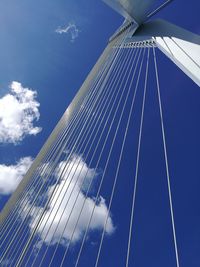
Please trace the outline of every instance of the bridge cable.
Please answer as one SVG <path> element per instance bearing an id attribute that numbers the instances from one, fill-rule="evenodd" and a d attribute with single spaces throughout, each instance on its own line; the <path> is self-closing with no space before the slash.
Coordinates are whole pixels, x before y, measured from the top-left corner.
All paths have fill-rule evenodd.
<path id="1" fill-rule="evenodd" d="M 166 138 L 164 123 L 163 115 L 162 100 L 161 102 L 160 86 L 158 72 L 157 60 L 154 46 L 153 49 L 154 61 L 156 77 L 157 89 L 159 104 L 160 117 L 161 121 L 162 135 L 164 149 L 165 161 L 167 178 L 168 190 L 170 206 L 171 219 L 172 223 L 173 234 L 174 244 L 176 259 L 176 263 L 177 267 L 179 267 L 180 266 L 179 261 L 179 256 L 177 243 L 176 230 L 174 216 L 173 202 L 172 199 L 171 184 L 169 170 L 168 155 L 167 151 Z"/>
<path id="2" fill-rule="evenodd" d="M 99 266 L 98 265 L 101 252 L 104 238 L 105 236 L 105 232 L 109 216 L 109 214 L 111 207 L 115 191 L 115 190 L 117 183 L 119 171 L 121 164 L 121 160 L 123 153 L 125 142 L 126 141 L 124 138 L 123 143 L 123 144 L 121 148 L 120 156 L 118 164 L 116 173 L 114 182 L 113 187 L 109 204 L 108 209 L 108 211 L 104 226 L 102 234 L 100 243 L 96 260 L 95 265 L 95 267 Z M 138 77 L 138 84 L 139 82 L 140 76 L 143 64 L 143 62 L 142 60 L 140 71 Z M 126 133 L 124 137 L 125 139 L 127 134 L 128 128 L 126 129 Z M 145 49 L 144 50 L 145 52 Z"/>
<path id="3" fill-rule="evenodd" d="M 70 245 L 72 242 L 76 229 L 77 226 L 79 222 L 79 220 L 83 211 L 84 205 L 85 204 L 84 202 L 82 206 L 81 213 L 79 215 L 78 219 L 72 233 L 70 240 L 66 249 L 65 252 L 62 262 L 60 266 L 63 266 L 65 259 L 69 250 Z M 106 170 L 108 165 L 106 163 L 106 167 L 104 169 L 104 174 L 102 176 L 100 184 L 98 191 L 100 193 L 101 188 L 105 177 Z M 130 76 L 131 70 L 132 72 L 134 61 L 136 60 L 133 60 L 133 63 L 130 69 L 130 71 L 126 81 L 126 85 L 125 85 L 121 96 L 124 95 L 124 92 L 127 85 L 127 82 Z M 97 202 L 98 201 L 99 195 L 98 194 L 95 198 Z M 95 209 L 97 203 L 95 201 L 93 208 Z M 108 157 L 107 162 L 109 161 L 111 153 L 109 153 L 109 159 Z M 126 106 L 126 102 L 128 102 L 125 100 L 124 104 L 124 108 Z M 136 64 L 137 64 L 141 53 L 139 53 L 139 56 Z M 93 214 L 89 217 L 92 219 L 94 213 L 91 213 Z M 86 196 L 88 195 L 89 191 L 89 189 L 86 194 Z M 117 128 L 116 133 L 117 135 L 118 130 Z M 119 104 L 121 101 L 120 99 Z M 109 150 L 112 150 L 112 146 L 111 149 Z M 123 110 L 122 113 L 124 113 Z M 115 136 L 114 139 L 116 139 Z M 88 230 L 87 228 L 86 232 Z M 90 186 L 91 187 L 92 183 Z M 129 67 L 128 68 L 129 70 Z"/>
<path id="4" fill-rule="evenodd" d="M 87 156 L 83 159 L 86 161 L 87 161 L 88 156 L 90 153 L 94 140 L 97 135 L 99 129 L 100 129 L 102 122 L 102 118 L 100 123 L 99 124 L 99 120 L 104 109 L 105 109 L 106 104 L 108 109 L 109 107 L 109 102 L 107 106 L 107 100 L 110 98 L 107 96 L 106 95 L 104 103 L 104 107 L 100 108 L 101 112 L 101 113 L 96 121 L 94 126 L 92 127 L 93 129 L 90 134 L 90 138 L 88 138 L 87 144 L 83 147 L 85 147 L 83 152 L 81 153 L 84 154 L 87 149 Z M 70 200 L 78 182 L 78 179 L 82 171 L 83 166 L 82 166 L 79 172 L 78 177 L 75 182 L 73 187 L 70 193 L 70 195 L 65 206 L 58 222 L 56 228 L 53 233 L 51 240 L 47 246 L 45 253 L 43 253 L 43 256 L 41 261 L 40 264 L 41 265 L 46 254 L 49 246 L 50 245 L 55 233 L 57 230 L 61 219 L 64 214 L 65 209 Z M 55 218 L 61 205 L 63 200 L 68 192 L 69 186 L 71 185 L 72 179 L 71 180 L 68 186 L 65 190 L 65 194 L 64 194 L 60 203 L 54 216 L 50 226 L 46 233 L 44 240 L 44 242 L 46 237 L 47 237 L 52 225 Z M 92 141 L 90 140 L 95 130 L 96 133 L 95 136 Z M 75 169 L 74 172 L 73 177 L 76 173 L 77 176 L 77 169 Z M 88 150 L 87 148 L 89 143 L 90 143 L 90 147 Z M 96 127 L 98 124 L 98 128 L 96 131 Z M 89 163 L 88 168 L 90 165 Z M 84 181 L 81 182 L 84 183 Z M 110 91 L 109 89 L 108 91 Z M 33 267 L 33 264 L 32 265 Z"/>
<path id="5" fill-rule="evenodd" d="M 129 261 L 131 244 L 132 234 L 133 222 L 135 210 L 136 197 L 138 181 L 138 177 L 139 165 L 141 149 L 142 136 L 144 119 L 145 104 L 146 100 L 147 84 L 148 80 L 149 64 L 150 49 L 148 47 L 148 53 L 147 57 L 146 70 L 145 79 L 144 90 L 142 108 L 141 117 L 139 135 L 137 152 L 136 167 L 134 181 L 134 186 L 132 200 L 132 204 L 130 221 L 129 232 L 128 244 L 126 260 L 126 267 L 130 266 L 129 265 Z"/>
<path id="6" fill-rule="evenodd" d="M 102 156 L 102 154 L 104 150 L 106 142 L 107 142 L 108 136 L 112 127 L 114 121 L 115 115 L 114 115 L 108 132 L 105 141 L 104 139 L 104 144 L 101 151 L 100 155 L 98 159 L 98 163 L 96 165 L 96 169 L 98 165 Z M 116 85 L 115 90 L 117 90 L 117 95 L 116 93 L 115 101 L 114 101 L 110 110 L 110 111 L 109 115 L 110 114 L 107 118 L 107 120 L 104 126 L 104 130 L 109 118 L 111 114 L 111 112 L 113 109 L 115 103 L 120 91 L 118 88 L 118 85 L 117 87 Z M 63 234 L 65 230 L 65 229 L 67 226 L 72 213 L 73 209 L 72 210 L 70 213 L 69 217 L 67 221 L 64 229 L 63 230 Z M 86 198 L 87 197 L 87 193 L 88 194 L 92 184 L 93 178 L 90 183 L 86 194 Z M 74 203 L 73 208 L 74 208 L 76 203 L 78 199 L 78 195 Z M 102 135 L 102 133 L 99 139 L 98 146 L 101 139 Z M 59 242 L 57 243 L 57 247 L 58 249 Z M 85 203 L 84 202 L 82 206 L 83 208 Z M 118 106 L 116 109 L 117 112 L 118 108 Z M 116 79 L 119 81 L 120 81 L 120 79 Z M 82 214 L 82 209 L 81 207 L 81 212 Z M 121 74 L 123 75 L 123 71 Z M 127 64 L 123 65 L 126 66 L 126 65 Z M 113 93 L 114 95 L 114 90 Z M 53 256 L 52 259 L 53 261 Z M 95 150 L 96 152 L 96 149 Z M 55 256 L 55 253 L 54 254 Z"/>

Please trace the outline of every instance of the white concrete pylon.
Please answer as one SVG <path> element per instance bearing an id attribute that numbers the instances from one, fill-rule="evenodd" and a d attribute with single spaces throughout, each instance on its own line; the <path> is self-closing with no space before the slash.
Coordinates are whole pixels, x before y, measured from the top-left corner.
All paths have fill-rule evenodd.
<path id="1" fill-rule="evenodd" d="M 127 38 L 126 45 L 130 43 L 141 43 L 147 41 L 152 40 L 161 51 L 169 58 L 188 76 L 198 85 L 200 86 L 200 36 L 163 20 L 157 20 L 146 22 L 149 13 L 154 6 L 154 9 L 157 2 L 157 0 L 102 0 L 128 20 L 134 22 L 132 27 L 134 30 L 129 38 Z M 161 7 L 171 2 L 171 0 L 168 0 L 161 5 Z M 160 10 L 158 7 L 156 10 Z"/>
<path id="2" fill-rule="evenodd" d="M 163 20 L 154 20 L 156 21 L 151 21 L 144 24 L 138 29 L 129 41 L 135 42 L 148 40 L 152 39 L 160 50 L 169 58 L 188 76 L 198 85 L 200 86 L 200 36 L 190 32 L 184 29 Z"/>
<path id="3" fill-rule="evenodd" d="M 122 15 L 126 19 L 130 21 L 133 21 L 139 25 L 145 21 L 147 17 L 147 16 L 152 10 L 152 9 L 157 1 L 158 3 L 158 0 L 147 0 L 143 1 L 139 0 L 103 0 L 103 1 L 116 11 Z"/>

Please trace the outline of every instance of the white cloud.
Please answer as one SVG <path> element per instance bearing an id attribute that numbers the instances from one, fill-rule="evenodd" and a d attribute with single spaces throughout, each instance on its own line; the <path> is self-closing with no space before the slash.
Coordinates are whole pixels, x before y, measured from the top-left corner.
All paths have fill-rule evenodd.
<path id="1" fill-rule="evenodd" d="M 40 114 L 38 109 L 40 105 L 35 99 L 37 95 L 36 91 L 34 91 L 28 88 L 24 88 L 20 82 L 13 81 L 10 86 L 10 93 L 0 98 L 0 143 L 12 143 L 16 144 L 22 140 L 27 135 L 34 135 L 38 134 L 42 129 L 38 127 L 34 127 L 33 122 L 39 120 Z"/>
<path id="2" fill-rule="evenodd" d="M 41 240 L 43 240 L 47 243 L 55 244 L 60 238 L 69 216 L 71 214 L 69 221 L 62 238 L 62 245 L 66 244 L 70 239 L 79 215 L 83 202 L 86 201 L 78 224 L 75 231 L 72 242 L 74 243 L 80 240 L 87 227 L 95 203 L 95 199 L 86 196 L 85 194 L 90 182 L 93 177 L 96 178 L 97 176 L 94 170 L 89 168 L 80 156 L 74 156 L 69 163 L 61 162 L 56 171 L 56 176 L 59 177 L 64 167 L 62 166 L 66 165 L 66 170 L 72 169 L 71 172 L 67 171 L 62 177 L 61 183 L 51 186 L 48 192 L 48 196 L 49 198 L 53 191 L 56 192 L 42 220 L 42 223 L 38 230 Z M 104 198 L 100 197 L 96 205 L 94 215 L 89 230 L 91 231 L 103 229 L 108 210 Z M 32 220 L 30 227 L 33 229 L 37 221 L 43 210 L 43 207 L 34 207 L 32 214 Z M 109 216 L 106 231 L 107 234 L 112 234 L 114 230 L 112 219 L 109 213 Z M 78 194 L 80 195 L 74 209 L 72 209 Z M 34 212 L 38 214 L 36 218 L 33 215 Z M 50 232 L 47 231 L 51 225 Z M 84 183 L 84 177 L 87 177 Z M 73 189 L 71 197 L 69 196 Z M 56 231 L 57 224 L 58 226 Z"/>
<path id="3" fill-rule="evenodd" d="M 79 32 L 79 30 L 75 24 L 73 23 L 68 23 L 68 25 L 64 27 L 59 27 L 56 29 L 56 33 L 63 34 L 70 34 L 71 40 L 71 42 L 74 42 L 76 38 L 78 38 L 80 30 Z"/>
<path id="4" fill-rule="evenodd" d="M 32 159 L 30 157 L 26 157 L 19 160 L 16 165 L 0 165 L 0 194 L 5 194 L 3 195 L 10 194 L 15 191 L 15 190 L 22 179 L 26 173 L 28 169 L 32 163 Z"/>

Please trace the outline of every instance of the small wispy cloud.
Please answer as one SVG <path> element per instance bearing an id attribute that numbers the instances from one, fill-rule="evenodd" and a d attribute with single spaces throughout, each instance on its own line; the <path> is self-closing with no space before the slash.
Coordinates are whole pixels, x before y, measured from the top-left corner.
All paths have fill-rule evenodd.
<path id="1" fill-rule="evenodd" d="M 74 42 L 76 38 L 78 38 L 80 31 L 77 27 L 75 23 L 70 23 L 72 22 L 68 23 L 68 25 L 63 27 L 59 26 L 55 31 L 56 33 L 61 34 L 69 34 L 71 38 L 70 39 L 71 42 Z"/>

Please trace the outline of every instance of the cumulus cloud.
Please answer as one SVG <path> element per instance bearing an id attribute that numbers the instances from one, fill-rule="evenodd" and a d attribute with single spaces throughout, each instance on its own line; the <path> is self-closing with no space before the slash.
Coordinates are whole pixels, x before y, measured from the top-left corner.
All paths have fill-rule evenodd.
<path id="1" fill-rule="evenodd" d="M 100 230 L 103 229 L 105 221 L 108 211 L 105 199 L 101 196 L 95 204 L 95 199 L 85 195 L 92 178 L 97 178 L 97 175 L 93 169 L 89 168 L 80 156 L 74 156 L 69 163 L 61 162 L 58 167 L 55 173 L 56 173 L 57 179 L 61 174 L 62 178 L 60 183 L 56 185 L 55 184 L 49 188 L 48 195 L 49 198 L 54 191 L 55 194 L 45 213 L 40 226 L 38 229 L 38 233 L 41 239 L 46 243 L 51 245 L 57 243 L 62 236 L 61 244 L 66 245 L 70 239 L 79 216 L 83 203 L 85 203 L 82 213 L 74 233 L 73 239 L 72 240 L 73 244 L 80 240 L 87 227 L 94 205 L 95 205 L 95 209 L 94 215 L 90 225 L 90 231 Z M 43 211 L 42 207 L 37 206 L 32 211 L 30 227 L 34 229 L 36 223 Z M 106 229 L 106 234 L 112 234 L 114 230 L 114 227 L 110 213 Z M 78 194 L 80 195 L 74 209 L 73 206 Z M 66 170 L 70 170 L 62 174 L 63 170 L 64 166 L 66 166 Z M 67 220 L 68 223 L 66 229 L 65 227 Z M 34 213 L 38 215 L 35 219 Z M 71 217 L 68 222 L 69 216 Z"/>
<path id="2" fill-rule="evenodd" d="M 59 27 L 56 29 L 56 33 L 63 34 L 69 34 L 71 38 L 71 40 L 70 38 L 71 42 L 74 42 L 76 38 L 78 38 L 80 30 L 79 32 L 79 30 L 75 24 L 73 23 L 68 23 L 68 25 L 64 27 Z"/>
<path id="3" fill-rule="evenodd" d="M 26 158 L 22 158 L 18 161 L 16 165 L 0 165 L 0 194 L 8 195 L 15 191 L 15 190 L 22 179 L 26 173 L 28 169 L 32 163 L 32 158 L 30 157 L 24 157 Z"/>
<path id="4" fill-rule="evenodd" d="M 23 140 L 26 135 L 37 135 L 41 131 L 41 127 L 35 127 L 34 122 L 39 120 L 40 114 L 38 109 L 40 105 L 36 100 L 37 92 L 28 88 L 24 88 L 20 82 L 13 81 L 10 86 L 10 93 L 0 98 L 0 143 L 12 143 L 16 144 Z"/>

